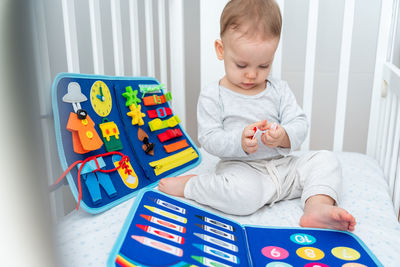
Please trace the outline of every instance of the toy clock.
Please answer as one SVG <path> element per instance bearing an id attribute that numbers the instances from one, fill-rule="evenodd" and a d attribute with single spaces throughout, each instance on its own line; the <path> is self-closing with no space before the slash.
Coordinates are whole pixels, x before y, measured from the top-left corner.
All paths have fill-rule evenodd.
<path id="1" fill-rule="evenodd" d="M 103 81 L 96 81 L 92 86 L 91 88 L 90 95 L 91 104 L 94 110 L 98 115 L 102 117 L 106 117 L 111 112 L 112 104 L 112 100 L 109 88 L 107 86 Z"/>

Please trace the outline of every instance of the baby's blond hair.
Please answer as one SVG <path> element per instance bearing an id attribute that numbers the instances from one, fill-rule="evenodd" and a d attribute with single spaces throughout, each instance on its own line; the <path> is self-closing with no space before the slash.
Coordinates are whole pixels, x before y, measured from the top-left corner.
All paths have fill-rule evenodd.
<path id="1" fill-rule="evenodd" d="M 280 37 L 282 25 L 282 19 L 279 7 L 274 0 L 230 0 L 225 7 L 220 18 L 220 33 L 221 39 L 227 31 L 232 30 L 234 31 L 239 30 L 243 31 L 243 34 L 247 36 L 252 36 L 256 34 L 262 34 L 262 38 Z M 246 29 L 242 29 L 245 25 Z"/>

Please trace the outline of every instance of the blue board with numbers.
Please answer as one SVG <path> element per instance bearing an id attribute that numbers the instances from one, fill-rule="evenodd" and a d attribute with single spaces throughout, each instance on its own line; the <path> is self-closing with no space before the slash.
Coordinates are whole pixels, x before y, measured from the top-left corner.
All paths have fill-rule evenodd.
<path id="1" fill-rule="evenodd" d="M 273 267 L 302 266 L 310 267 L 347 266 L 383 266 L 361 240 L 352 233 L 332 230 L 304 228 L 280 228 L 244 225 L 209 212 L 157 191 L 153 190 L 143 190 L 137 198 L 115 243 L 108 260 L 107 266 L 203 266 L 223 267 L 228 266 L 264 266 Z"/>

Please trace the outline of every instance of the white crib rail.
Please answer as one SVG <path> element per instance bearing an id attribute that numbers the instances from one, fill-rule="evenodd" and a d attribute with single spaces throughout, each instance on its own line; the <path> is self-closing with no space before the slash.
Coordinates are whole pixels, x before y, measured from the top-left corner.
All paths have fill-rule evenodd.
<path id="1" fill-rule="evenodd" d="M 382 1 L 381 17 L 374 83 L 371 105 L 371 110 L 368 141 L 367 154 L 376 158 L 382 168 L 389 187 L 389 192 L 393 201 L 395 211 L 400 221 L 400 121 L 400 68 L 392 63 L 393 57 L 394 41 L 399 13 L 400 5 L 400 1 Z"/>
<path id="2" fill-rule="evenodd" d="M 102 41 L 101 20 L 99 16 L 95 14 L 100 14 L 100 5 L 99 1 L 93 0 L 89 0 L 90 23 L 91 29 L 92 48 L 93 52 L 93 65 L 95 74 L 104 74 L 104 63 L 103 48 Z"/>
<path id="3" fill-rule="evenodd" d="M 303 103 L 303 109 L 309 121 L 311 122 L 312 116 L 312 104 L 314 84 L 315 64 L 316 49 L 317 37 L 318 17 L 319 5 L 319 0 L 311 0 L 309 3 L 308 21 L 307 30 L 306 55 L 304 78 Z M 310 146 L 310 133 L 308 133 L 306 139 L 303 143 L 301 149 L 304 150 L 309 150 Z"/>
<path id="4" fill-rule="evenodd" d="M 400 96 L 400 68 L 390 63 L 386 62 L 383 67 L 382 77 L 381 94 L 379 102 L 379 119 L 373 123 L 377 129 L 376 140 L 377 147 L 375 149 L 374 155 L 383 169 L 389 187 L 390 195 L 391 195 L 396 213 L 399 214 L 400 208 L 400 133 L 400 110 L 399 106 Z"/>

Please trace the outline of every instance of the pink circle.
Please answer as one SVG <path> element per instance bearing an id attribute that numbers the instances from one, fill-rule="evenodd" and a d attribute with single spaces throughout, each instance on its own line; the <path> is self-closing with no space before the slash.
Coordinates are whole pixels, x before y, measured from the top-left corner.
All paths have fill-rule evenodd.
<path id="1" fill-rule="evenodd" d="M 274 246 L 266 246 L 268 247 L 264 247 L 261 251 L 263 255 L 271 259 L 279 260 L 287 258 L 289 255 L 288 251 L 282 248 Z"/>
<path id="2" fill-rule="evenodd" d="M 309 263 L 304 266 L 305 267 L 328 267 L 330 266 L 322 263 L 313 262 L 315 263 Z"/>

